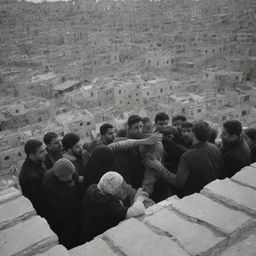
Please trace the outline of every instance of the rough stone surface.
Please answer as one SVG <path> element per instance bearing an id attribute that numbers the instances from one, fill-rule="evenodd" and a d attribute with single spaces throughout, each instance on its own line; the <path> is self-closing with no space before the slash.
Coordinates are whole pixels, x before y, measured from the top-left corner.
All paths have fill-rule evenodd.
<path id="1" fill-rule="evenodd" d="M 149 207 L 149 208 L 146 209 L 146 215 L 151 215 L 157 212 L 162 209 L 167 207 L 173 205 L 173 203 L 178 201 L 180 199 L 176 196 L 173 196 L 169 198 L 154 205 Z"/>
<path id="2" fill-rule="evenodd" d="M 254 216 L 256 216 L 256 191 L 248 187 L 242 186 L 238 184 L 233 182 L 229 179 L 224 179 L 226 180 L 217 180 L 209 184 L 204 188 L 203 192 L 207 195 L 211 196 L 227 204 L 232 207 L 245 211 L 250 214 Z"/>
<path id="3" fill-rule="evenodd" d="M 232 180 L 236 181 L 247 186 L 252 187 L 250 188 L 256 189 L 256 168 L 254 168 L 250 166 L 251 167 L 246 167 L 244 168 L 239 172 L 232 177 Z"/>
<path id="4" fill-rule="evenodd" d="M 96 255 L 103 256 L 117 256 L 117 254 L 108 246 L 106 242 L 99 238 L 95 238 L 94 240 L 81 246 L 75 248 L 69 251 L 70 255 L 73 256 L 98 256 Z"/>
<path id="5" fill-rule="evenodd" d="M 40 254 L 36 254 L 36 255 L 41 256 L 70 256 L 70 255 L 68 251 L 65 247 L 61 245 L 56 245 L 58 246 L 55 246 L 44 253 Z"/>
<path id="6" fill-rule="evenodd" d="M 26 198 L 22 196 L 19 197 L 9 201 L 4 204 L 0 204 L 0 229 L 6 228 L 15 224 L 34 215 L 36 215 L 36 212 L 33 207 L 30 201 Z"/>
<path id="7" fill-rule="evenodd" d="M 186 256 L 190 255 L 186 252 L 168 237 L 159 235 L 155 233 L 149 228 L 144 224 L 139 221 L 134 219 L 130 219 L 120 224 L 115 228 L 111 229 L 103 234 L 112 241 L 114 245 L 118 247 L 121 251 L 127 255 L 132 256 L 146 256 L 150 255 L 159 256 L 171 255 L 180 256 Z"/>
<path id="8" fill-rule="evenodd" d="M 157 213 L 152 216 L 146 218 L 145 221 L 154 226 L 168 233 L 176 238 L 184 249 L 188 251 L 191 255 L 200 255 L 208 252 L 213 249 L 221 242 L 225 240 L 225 237 L 218 235 L 214 234 L 209 228 L 203 226 L 196 223 L 193 223 L 185 219 L 173 212 L 167 209 L 163 209 Z"/>
<path id="9" fill-rule="evenodd" d="M 10 188 L 0 191 L 0 204 L 1 204 L 7 201 L 15 198 L 19 196 L 21 196 L 21 192 L 17 189 L 13 187 L 10 187 Z"/>
<path id="10" fill-rule="evenodd" d="M 36 216 L 28 220 L 16 225 L 4 230 L 0 230 L 0 248 L 1 256 L 18 255 L 31 255 L 32 253 L 39 252 L 43 251 L 51 247 L 57 243 L 58 239 L 56 235 L 52 231 L 47 223 L 42 217 Z"/>
<path id="11" fill-rule="evenodd" d="M 207 223 L 215 228 L 222 233 L 227 235 L 231 235 L 235 232 L 239 231 L 241 228 L 249 226 L 254 222 L 251 218 L 243 213 L 226 207 L 218 203 L 213 201 L 205 196 L 200 194 L 194 194 L 184 198 L 176 203 L 174 203 L 173 207 L 180 212 L 186 214 L 184 215 L 190 216 L 202 222 Z"/>
<path id="12" fill-rule="evenodd" d="M 240 241 L 227 249 L 220 255 L 222 256 L 255 256 L 256 254 L 256 236 L 255 234 L 251 234 L 247 239 Z"/>

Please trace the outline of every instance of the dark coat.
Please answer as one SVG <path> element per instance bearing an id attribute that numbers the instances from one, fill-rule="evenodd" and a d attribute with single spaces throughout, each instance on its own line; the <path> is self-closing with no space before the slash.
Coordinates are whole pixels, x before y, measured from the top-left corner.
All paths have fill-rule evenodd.
<path id="1" fill-rule="evenodd" d="M 249 147 L 247 143 L 244 138 L 245 137 L 242 137 L 236 141 L 232 143 L 222 145 L 220 149 L 223 156 L 224 165 L 220 174 L 220 178 L 226 178 L 226 177 L 230 178 L 234 175 L 244 167 L 250 165 L 251 161 L 251 152 Z"/>
<path id="2" fill-rule="evenodd" d="M 97 184 L 102 176 L 107 172 L 112 171 L 119 172 L 119 169 L 116 164 L 115 159 L 114 153 L 112 151 L 109 147 L 102 145 L 101 146 L 97 146 L 93 151 L 88 161 L 86 168 L 84 178 L 85 186 L 87 189 L 90 185 L 95 184 Z"/>
<path id="3" fill-rule="evenodd" d="M 115 152 L 115 156 L 119 170 L 118 172 L 123 176 L 124 180 L 134 188 L 138 189 L 138 188 L 142 186 L 142 183 L 145 171 L 145 168 L 142 161 L 142 158 L 139 147 L 135 147 L 122 151 Z"/>
<path id="4" fill-rule="evenodd" d="M 46 152 L 47 152 L 46 158 L 44 162 L 45 165 L 47 170 L 52 168 L 55 162 L 61 158 L 62 158 L 62 154 L 61 153 L 55 152 L 51 150 L 48 148 L 46 148 Z"/>
<path id="5" fill-rule="evenodd" d="M 165 158 L 164 160 L 165 164 L 170 171 L 174 173 L 176 173 L 178 165 L 179 165 L 180 159 L 183 154 L 188 151 L 188 148 L 184 146 L 179 144 L 178 142 L 180 138 L 181 137 L 179 137 L 172 140 L 163 138 L 163 144 L 165 152 Z"/>
<path id="6" fill-rule="evenodd" d="M 178 190 L 178 196 L 183 197 L 191 194 L 200 192 L 201 189 L 210 182 L 218 178 L 221 169 L 222 163 L 222 157 L 220 152 L 218 148 L 214 145 L 205 141 L 204 143 L 200 143 L 193 146 L 191 150 L 188 151 L 181 156 L 180 163 L 177 170 L 177 174 L 170 173 L 167 169 L 163 167 L 157 171 L 160 179 Z"/>
<path id="7" fill-rule="evenodd" d="M 84 197 L 83 202 L 83 226 L 81 236 L 82 243 L 92 240 L 96 236 L 117 225 L 121 221 L 125 219 L 127 214 L 128 208 L 121 203 L 118 199 L 111 195 L 102 195 L 98 189 L 96 184 L 92 184 L 88 189 Z"/>
<path id="8" fill-rule="evenodd" d="M 32 202 L 33 206 L 39 215 L 44 216 L 44 211 L 45 207 L 44 207 L 40 192 L 41 184 L 46 170 L 41 162 L 34 162 L 28 158 L 26 158 L 22 166 L 19 176 L 19 181 L 22 191 L 23 195 L 29 199 Z"/>
<path id="9" fill-rule="evenodd" d="M 82 223 L 81 204 L 83 193 L 83 186 L 73 176 L 73 180 L 69 182 L 60 182 L 51 169 L 45 175 L 42 184 L 42 193 L 47 210 L 46 218 L 49 224 L 52 229 L 58 236 L 59 242 L 69 249 L 75 246 L 79 245 L 79 238 L 81 223 Z"/>

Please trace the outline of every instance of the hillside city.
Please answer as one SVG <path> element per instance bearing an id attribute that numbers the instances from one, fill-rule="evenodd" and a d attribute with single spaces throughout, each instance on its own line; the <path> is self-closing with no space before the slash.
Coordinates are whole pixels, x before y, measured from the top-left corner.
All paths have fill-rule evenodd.
<path id="1" fill-rule="evenodd" d="M 113 124 L 117 130 L 122 128 L 129 115 L 136 114 L 153 119 L 157 113 L 162 111 L 171 115 L 184 114 L 190 121 L 204 119 L 219 127 L 227 120 L 236 119 L 242 121 L 244 127 L 255 127 L 256 121 L 256 0 L 158 0 L 154 1 L 144 0 L 127 0 L 123 1 L 105 0 L 77 0 L 62 2 L 46 2 L 36 3 L 12 0 L 1 0 L 0 9 L 0 168 L 1 172 L 0 177 L 1 182 L 9 182 L 16 173 L 25 158 L 24 144 L 31 137 L 41 140 L 44 134 L 50 131 L 55 132 L 61 136 L 68 132 L 76 133 L 85 141 L 91 141 L 97 136 L 101 123 L 108 122 Z"/>

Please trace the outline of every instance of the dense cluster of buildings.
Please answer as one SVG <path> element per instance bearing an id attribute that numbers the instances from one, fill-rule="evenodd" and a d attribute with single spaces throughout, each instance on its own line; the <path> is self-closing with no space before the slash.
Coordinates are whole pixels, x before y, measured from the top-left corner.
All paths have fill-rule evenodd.
<path id="1" fill-rule="evenodd" d="M 77 133 L 85 140 L 91 140 L 100 123 L 108 121 L 119 127 L 131 113 L 140 113 L 153 119 L 157 112 L 164 111 L 170 115 L 183 114 L 191 120 L 204 118 L 219 125 L 229 119 L 239 119 L 247 126 L 255 126 L 256 121 L 256 31 L 255 22 L 256 2 L 252 0 L 221 0 L 215 1 L 207 0 L 195 1 L 165 0 L 155 1 L 145 0 L 137 1 L 133 0 L 119 1 L 110 0 L 90 1 L 77 0 L 58 2 L 44 2 L 37 4 L 31 2 L 11 0 L 2 0 L 0 8 L 0 88 L 1 92 L 0 111 L 0 169 L 8 169 L 24 158 L 23 145 L 27 139 L 32 137 L 41 138 L 48 131 L 54 131 L 62 135 L 69 131 Z"/>

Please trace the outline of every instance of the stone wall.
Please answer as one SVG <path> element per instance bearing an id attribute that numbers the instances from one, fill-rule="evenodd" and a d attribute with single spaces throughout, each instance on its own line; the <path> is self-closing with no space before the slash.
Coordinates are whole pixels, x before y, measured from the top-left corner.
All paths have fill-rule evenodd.
<path id="1" fill-rule="evenodd" d="M 111 256 L 146 256 L 151 255 L 156 256 L 160 255 L 189 256 L 256 256 L 256 163 L 243 169 L 230 179 L 217 180 L 207 185 L 200 194 L 196 194 L 180 199 L 174 196 L 147 209 L 146 215 L 138 219 L 131 219 L 124 221 L 117 226 L 107 231 L 90 242 L 68 251 L 62 246 L 58 244 L 56 235 L 50 229 L 45 220 L 36 215 L 30 202 L 20 194 L 18 190 L 11 188 L 0 192 L 0 256 L 19 255 L 69 256 Z"/>

